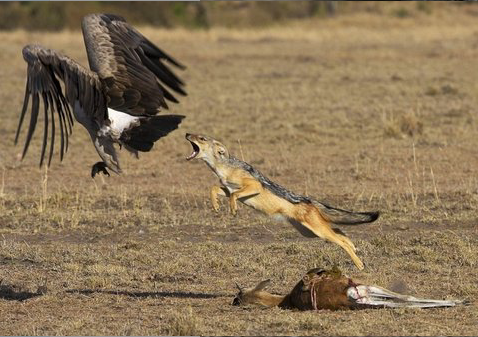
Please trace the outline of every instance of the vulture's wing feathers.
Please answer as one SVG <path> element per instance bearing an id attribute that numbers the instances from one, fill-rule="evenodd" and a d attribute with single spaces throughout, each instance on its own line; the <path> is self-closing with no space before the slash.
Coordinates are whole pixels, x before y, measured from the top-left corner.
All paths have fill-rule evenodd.
<path id="1" fill-rule="evenodd" d="M 55 134 L 55 110 L 58 115 L 60 130 L 60 155 L 61 161 L 68 148 L 68 136 L 72 133 L 73 119 L 70 107 L 77 102 L 87 114 L 94 114 L 94 119 L 100 123 L 106 115 L 106 104 L 104 95 L 101 89 L 102 85 L 96 74 L 82 67 L 71 59 L 52 50 L 36 45 L 28 45 L 23 48 L 23 56 L 28 65 L 27 70 L 27 79 L 24 102 L 15 138 L 15 145 L 18 141 L 20 132 L 29 103 L 30 97 L 32 97 L 30 122 L 22 157 L 26 154 L 37 124 L 41 100 L 43 104 L 44 116 L 44 132 L 40 163 L 42 165 L 45 157 L 48 140 L 48 129 L 51 124 L 48 166 L 50 164 L 54 148 Z M 64 83 L 64 92 L 59 80 Z"/>
<path id="2" fill-rule="evenodd" d="M 174 102 L 178 102 L 169 89 L 182 95 L 187 95 L 183 88 L 184 84 L 166 65 L 164 61 L 179 68 L 185 67 L 157 47 L 125 21 L 122 17 L 109 14 L 91 14 L 84 17 L 82 27 L 90 68 L 96 72 L 105 86 L 105 92 L 108 98 L 108 107 L 133 115 L 156 115 L 161 107 L 168 108 L 165 99 Z"/>

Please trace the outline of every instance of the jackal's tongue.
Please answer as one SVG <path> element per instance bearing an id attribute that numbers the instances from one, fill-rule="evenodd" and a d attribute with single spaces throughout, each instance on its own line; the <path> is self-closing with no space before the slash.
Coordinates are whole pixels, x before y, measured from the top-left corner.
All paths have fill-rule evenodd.
<path id="1" fill-rule="evenodd" d="M 191 142 L 191 144 L 193 148 L 193 152 L 185 159 L 190 160 L 197 156 L 199 153 L 199 148 L 195 143 Z"/>

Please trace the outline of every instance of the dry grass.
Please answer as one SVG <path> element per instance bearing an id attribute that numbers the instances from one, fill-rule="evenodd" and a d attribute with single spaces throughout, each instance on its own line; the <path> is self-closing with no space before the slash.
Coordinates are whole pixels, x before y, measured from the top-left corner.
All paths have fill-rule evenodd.
<path id="1" fill-rule="evenodd" d="M 40 126 L 26 159 L 19 163 L 20 146 L 11 147 L 23 96 L 25 66 L 20 53 L 23 44 L 37 42 L 61 50 L 86 65 L 82 37 L 77 33 L 0 33 L 0 77 L 4 79 L 0 93 L 3 141 L 0 145 L 0 307 L 0 330 L 5 334 L 83 334 L 136 335 L 171 334 L 256 335 L 477 335 L 477 306 L 432 310 L 379 310 L 309 313 L 229 306 L 235 291 L 234 281 L 247 287 L 264 278 L 272 278 L 272 291 L 282 293 L 289 290 L 307 269 L 317 266 L 329 267 L 336 263 L 349 274 L 386 287 L 403 281 L 411 294 L 440 298 L 476 298 L 478 184 L 475 173 L 478 166 L 476 143 L 478 139 L 476 65 L 478 55 L 476 17 L 470 14 L 444 11 L 398 18 L 364 14 L 257 30 L 225 30 L 194 31 L 141 29 L 152 40 L 189 66 L 183 75 L 190 95 L 170 111 L 188 115 L 180 130 L 157 143 L 152 152 L 142 155 L 139 161 L 121 152 L 124 175 L 91 180 L 88 169 L 98 159 L 84 129 L 75 125 L 71 146 L 63 164 L 56 159 L 48 171 L 38 169 L 41 132 Z M 343 228 L 354 241 L 367 268 L 359 274 L 340 248 L 322 241 L 305 239 L 287 225 L 275 223 L 242 206 L 236 218 L 229 216 L 224 201 L 220 215 L 212 212 L 207 189 L 216 181 L 204 164 L 184 161 L 191 148 L 183 138 L 185 131 L 207 133 L 223 141 L 230 149 L 281 184 L 343 208 L 382 211 L 382 217 L 374 224 Z"/>

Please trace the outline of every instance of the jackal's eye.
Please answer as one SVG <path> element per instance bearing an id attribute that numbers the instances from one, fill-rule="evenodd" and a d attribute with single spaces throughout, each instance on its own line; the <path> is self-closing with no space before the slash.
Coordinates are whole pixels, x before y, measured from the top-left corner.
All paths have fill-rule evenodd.
<path id="1" fill-rule="evenodd" d="M 204 137 L 200 136 L 197 138 L 201 141 L 206 141 L 206 139 Z"/>

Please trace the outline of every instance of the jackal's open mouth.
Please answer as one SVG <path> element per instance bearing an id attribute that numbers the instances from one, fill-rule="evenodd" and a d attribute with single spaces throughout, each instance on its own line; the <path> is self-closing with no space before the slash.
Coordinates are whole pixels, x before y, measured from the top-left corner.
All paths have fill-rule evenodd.
<path id="1" fill-rule="evenodd" d="M 198 144 L 197 146 L 194 142 L 190 141 L 191 145 L 192 145 L 193 151 L 188 157 L 185 158 L 188 160 L 190 160 L 194 158 L 198 155 L 200 150 Z"/>

